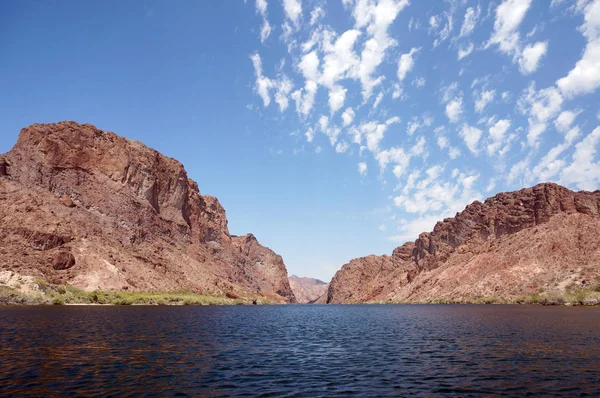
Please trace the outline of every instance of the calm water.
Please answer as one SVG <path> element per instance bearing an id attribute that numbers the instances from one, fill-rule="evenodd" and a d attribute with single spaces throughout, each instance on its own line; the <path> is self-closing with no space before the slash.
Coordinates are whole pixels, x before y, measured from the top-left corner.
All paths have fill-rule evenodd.
<path id="1" fill-rule="evenodd" d="M 293 306 L 185 307 L 0 307 L 0 396 L 26 394 L 38 396 L 67 395 L 245 396 L 393 396 L 454 394 L 463 396 L 487 394 L 501 396 L 543 395 L 576 396 L 600 396 L 600 308 L 537 307 L 531 306 L 423 306 L 419 305 L 353 306 L 297 305 Z"/>

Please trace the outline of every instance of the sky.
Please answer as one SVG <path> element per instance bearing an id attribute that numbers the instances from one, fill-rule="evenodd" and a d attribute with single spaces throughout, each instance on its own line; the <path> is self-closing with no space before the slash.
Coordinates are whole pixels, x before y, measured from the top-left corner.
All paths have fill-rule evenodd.
<path id="1" fill-rule="evenodd" d="M 447 0 L 433 1 L 401 0 L 113 1 L 0 1 L 0 154 L 9 151 L 22 128 L 31 124 L 75 119 L 141 142 L 183 162 L 190 177 L 198 182 L 201 193 L 217 196 L 227 212 L 231 234 L 254 233 L 260 242 L 282 255 L 290 273 L 327 280 L 350 259 L 371 254 L 390 254 L 395 247 L 433 228 L 437 221 L 453 216 L 473 201 L 551 180 L 575 190 L 600 189 L 600 0 Z"/>

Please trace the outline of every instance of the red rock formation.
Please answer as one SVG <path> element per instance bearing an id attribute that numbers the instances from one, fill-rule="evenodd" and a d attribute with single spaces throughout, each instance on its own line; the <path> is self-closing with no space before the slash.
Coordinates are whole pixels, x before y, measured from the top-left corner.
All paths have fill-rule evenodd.
<path id="1" fill-rule="evenodd" d="M 14 149 L 0 158 L 0 268 L 45 278 L 56 283 L 69 283 L 84 289 L 168 290 L 183 289 L 212 294 L 241 294 L 257 293 L 286 302 L 295 302 L 282 258 L 259 244 L 252 235 L 240 238 L 229 235 L 225 211 L 216 198 L 200 194 L 197 183 L 189 179 L 181 163 L 141 144 L 88 125 L 71 122 L 36 124 L 22 130 Z"/>
<path id="2" fill-rule="evenodd" d="M 290 285 L 299 304 L 300 303 L 315 303 L 328 292 L 329 284 L 318 279 L 304 277 L 300 277 L 293 275 L 289 277 Z"/>
<path id="3" fill-rule="evenodd" d="M 370 256 L 353 260 L 341 268 L 332 280 L 328 293 L 328 303 L 376 301 L 427 301 L 433 299 L 462 300 L 478 296 L 495 296 L 506 298 L 564 288 L 568 284 L 581 284 L 600 273 L 600 192 L 573 192 L 556 184 L 547 183 L 519 191 L 499 194 L 482 203 L 475 201 L 454 217 L 438 222 L 431 233 L 421 233 L 416 241 L 407 243 L 395 249 L 392 256 Z"/>

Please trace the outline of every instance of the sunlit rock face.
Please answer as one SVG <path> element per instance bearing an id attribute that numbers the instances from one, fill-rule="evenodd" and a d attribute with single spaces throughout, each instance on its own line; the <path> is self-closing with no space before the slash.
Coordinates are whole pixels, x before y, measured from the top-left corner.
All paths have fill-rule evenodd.
<path id="1" fill-rule="evenodd" d="M 91 125 L 70 122 L 52 124 L 35 124 L 22 130 L 16 144 L 10 152 L 0 157 L 0 251 L 0 268 L 38 277 L 57 283 L 67 283 L 83 289 L 186 290 L 209 294 L 257 294 L 282 302 L 295 302 L 282 258 L 268 248 L 261 246 L 253 235 L 238 237 L 230 235 L 225 211 L 215 197 L 200 194 L 197 183 L 189 179 L 182 164 L 142 144 L 99 129 Z"/>
<path id="2" fill-rule="evenodd" d="M 523 295 L 564 290 L 568 285 L 584 287 L 600 274 L 600 192 L 574 192 L 556 184 L 546 183 L 514 192 L 500 193 L 482 203 L 475 201 L 454 217 L 438 222 L 431 232 L 421 234 L 416 241 L 407 243 L 395 249 L 391 256 L 370 256 L 352 260 L 337 272 L 330 285 L 327 298 L 328 303 L 384 301 L 424 302 L 441 299 L 460 301 L 478 297 L 496 297 L 510 299 Z"/>

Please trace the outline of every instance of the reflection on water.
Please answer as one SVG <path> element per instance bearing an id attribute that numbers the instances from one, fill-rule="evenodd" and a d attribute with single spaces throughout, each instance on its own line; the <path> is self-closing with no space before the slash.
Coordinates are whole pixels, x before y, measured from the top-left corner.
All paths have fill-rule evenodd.
<path id="1" fill-rule="evenodd" d="M 520 396 L 529 393 L 546 396 L 600 396 L 600 308 L 533 307 L 527 306 L 423 306 L 419 305 L 353 306 L 298 305 L 293 306 L 173 307 L 0 307 L 0 395 L 85 395 L 230 396 L 296 396 L 349 395 L 380 396 L 433 395 L 452 393 L 462 396 L 489 394 L 501 396 Z"/>

